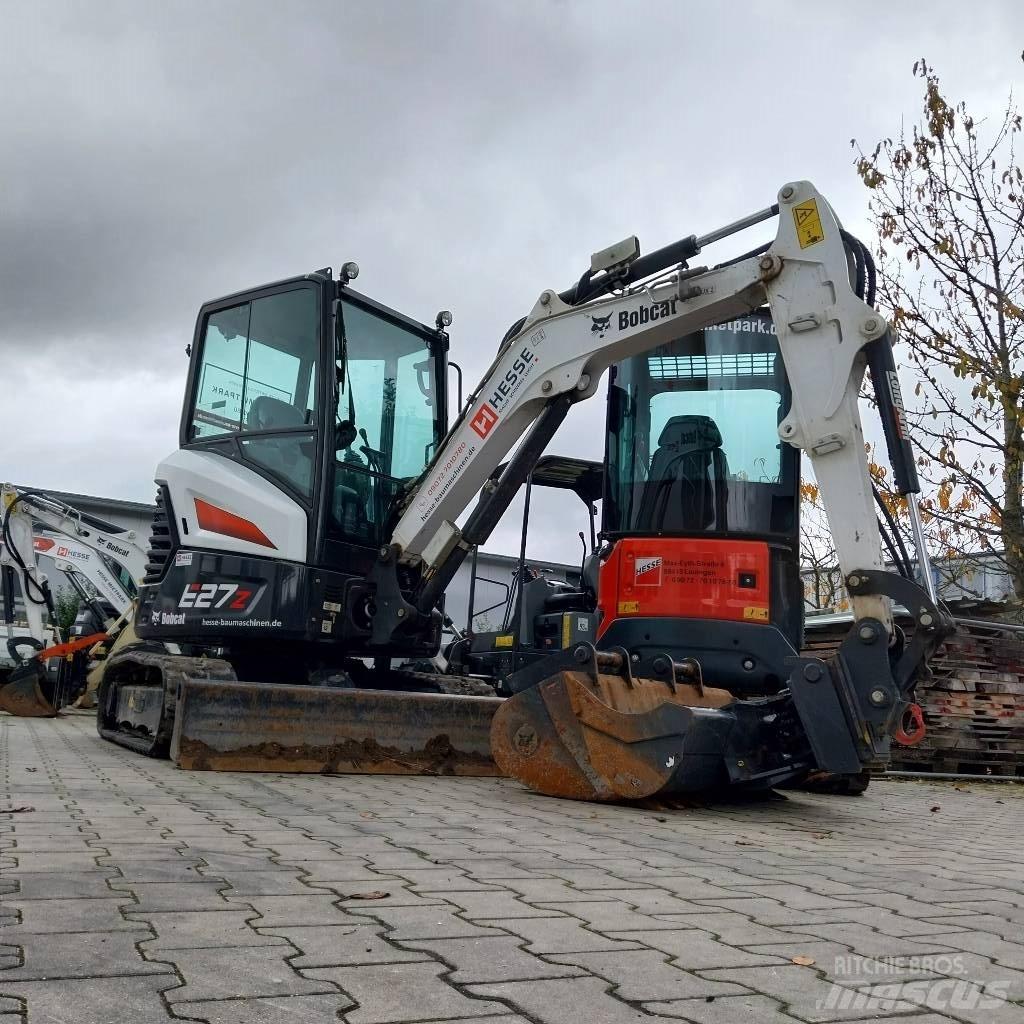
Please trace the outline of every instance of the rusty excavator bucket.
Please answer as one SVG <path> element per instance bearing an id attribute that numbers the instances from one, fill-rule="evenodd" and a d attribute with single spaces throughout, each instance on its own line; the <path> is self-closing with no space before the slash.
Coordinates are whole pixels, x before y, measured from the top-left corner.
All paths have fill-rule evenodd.
<path id="1" fill-rule="evenodd" d="M 626 652 L 598 652 L 584 643 L 571 652 L 575 665 L 566 661 L 556 670 L 538 668 L 539 682 L 519 674 L 520 689 L 495 712 L 490 740 L 494 759 L 502 772 L 544 795 L 600 802 L 617 802 L 712 790 L 738 784 L 763 789 L 805 771 L 811 763 L 808 751 L 778 753 L 778 725 L 786 710 L 778 700 L 737 701 L 729 691 L 703 686 L 698 663 L 664 660 L 665 678 L 632 677 Z M 775 744 L 760 742 L 775 733 Z"/>
<path id="2" fill-rule="evenodd" d="M 19 663 L 0 687 L 0 710 L 17 717 L 56 717 L 61 700 L 57 692 L 58 688 L 47 671 L 45 663 L 52 659 L 68 657 L 78 652 L 92 647 L 106 638 L 106 633 L 97 633 L 39 650 L 38 640 L 29 644 L 37 650 L 31 657 L 22 659 L 18 653 L 18 647 L 28 645 L 24 638 L 9 643 L 8 647 L 12 654 L 18 657 Z"/>
<path id="3" fill-rule="evenodd" d="M 34 657 L 18 666 L 12 671 L 6 683 L 0 686 L 0 710 L 16 717 L 56 717 L 57 709 L 53 702 L 52 685 L 43 664 Z"/>

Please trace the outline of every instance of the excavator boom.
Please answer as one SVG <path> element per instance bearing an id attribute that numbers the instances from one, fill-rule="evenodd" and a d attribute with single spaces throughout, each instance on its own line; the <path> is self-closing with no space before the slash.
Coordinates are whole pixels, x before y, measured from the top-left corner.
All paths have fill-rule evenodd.
<path id="1" fill-rule="evenodd" d="M 779 440 L 802 450 L 809 459 L 823 500 L 856 619 L 855 631 L 832 665 L 795 658 L 786 694 L 761 705 L 736 700 L 710 709 L 681 693 L 675 667 L 661 680 L 633 679 L 625 650 L 616 655 L 622 678 L 602 673 L 596 653 L 584 643 L 571 653 L 590 672 L 549 664 L 542 680 L 529 671 L 511 685 L 519 691 L 495 713 L 491 747 L 502 771 L 547 794 L 592 799 L 620 799 L 705 785 L 760 781 L 768 785 L 802 765 L 849 775 L 887 758 L 890 739 L 908 710 L 915 675 L 952 625 L 929 592 L 885 570 L 857 398 L 869 364 L 897 478 L 915 514 L 917 486 L 886 321 L 865 300 L 863 283 L 852 272 L 868 257 L 842 229 L 827 202 L 808 182 L 792 182 L 779 191 L 777 238 L 760 253 L 708 271 L 679 268 L 658 279 L 619 289 L 617 296 L 574 306 L 548 289 L 506 343 L 420 483 L 409 497 L 384 563 L 422 562 L 426 582 L 418 597 L 406 595 L 379 569 L 376 638 L 381 642 L 432 606 L 471 547 L 482 543 L 574 401 L 590 396 L 608 365 L 768 304 L 792 394 L 791 407 L 778 426 Z M 891 607 L 894 596 L 918 611 L 915 648 L 893 661 L 894 630 Z M 454 517 L 532 422 L 532 431 L 461 531 Z M 762 740 L 784 721 L 797 738 L 788 749 Z M 927 553 L 921 543 L 917 557 L 928 579 Z M 769 752 L 758 764 L 751 751 Z M 618 267 L 620 284 L 629 269 Z M 660 663 L 674 666 L 670 653 Z"/>
<path id="2" fill-rule="evenodd" d="M 506 340 L 442 446 L 407 499 L 391 539 L 391 557 L 398 563 L 422 563 L 426 582 L 417 605 L 421 614 L 434 604 L 472 546 L 483 542 L 573 403 L 595 394 L 602 373 L 613 363 L 691 333 L 769 305 L 793 395 L 792 411 L 778 427 L 781 440 L 804 450 L 810 459 L 833 530 L 839 564 L 845 570 L 885 570 L 857 402 L 866 364 L 864 349 L 886 338 L 888 323 L 853 290 L 844 233 L 830 207 L 809 182 L 794 182 L 781 189 L 776 239 L 763 253 L 709 270 L 680 267 L 607 298 L 572 306 L 552 290 L 545 290 L 518 331 Z M 522 449 L 461 531 L 454 522 L 529 427 Z M 873 616 L 891 628 L 891 614 L 885 598 L 860 593 L 852 599 L 856 616 Z M 400 609 L 406 622 L 414 610 L 398 601 L 375 621 L 375 635 L 383 642 Z M 773 215 L 775 208 L 738 223 L 740 227 Z M 694 239 L 685 252 L 700 254 L 699 240 Z M 385 600 L 395 599 L 394 588 L 386 588 Z"/>

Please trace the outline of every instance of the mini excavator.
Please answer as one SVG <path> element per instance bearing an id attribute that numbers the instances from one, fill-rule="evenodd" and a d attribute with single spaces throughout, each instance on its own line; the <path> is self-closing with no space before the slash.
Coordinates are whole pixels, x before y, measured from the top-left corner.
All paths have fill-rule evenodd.
<path id="1" fill-rule="evenodd" d="M 593 255 L 589 269 L 567 291 L 544 290 L 530 312 L 508 330 L 490 366 L 448 429 L 448 313 L 421 324 L 354 291 L 355 264 L 322 270 L 207 302 L 200 311 L 192 345 L 178 450 L 158 465 L 157 511 L 134 624 L 139 637 L 189 651 L 127 650 L 109 658 L 98 700 L 100 735 L 148 755 L 173 756 L 182 767 L 242 770 L 510 775 L 551 796 L 613 801 L 721 787 L 764 788 L 821 771 L 849 774 L 883 761 L 913 707 L 913 687 L 952 624 L 933 591 L 916 501 L 918 486 L 886 320 L 873 308 L 874 270 L 865 246 L 844 231 L 830 206 L 809 182 L 796 180 L 781 188 L 776 203 L 737 222 L 642 255 L 634 237 Z M 507 677 L 505 700 L 479 677 L 418 669 L 440 649 L 444 592 L 467 553 L 486 540 L 574 404 L 594 395 L 613 364 L 609 469 L 594 639 L 579 638 Z M 800 605 L 793 539 L 797 512 L 798 450 L 808 458 L 826 508 L 855 618 L 849 637 L 828 662 L 800 656 L 793 632 Z M 898 488 L 908 500 L 924 586 L 886 568 L 857 401 L 868 369 Z M 777 224 L 773 242 L 712 267 L 693 264 L 705 247 L 770 219 Z M 910 610 L 916 627 L 908 640 L 892 621 L 893 600 Z"/>

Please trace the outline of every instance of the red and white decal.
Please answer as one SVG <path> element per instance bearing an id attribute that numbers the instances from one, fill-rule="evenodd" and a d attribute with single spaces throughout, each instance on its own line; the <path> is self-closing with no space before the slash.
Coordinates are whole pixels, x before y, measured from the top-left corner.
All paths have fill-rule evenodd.
<path id="1" fill-rule="evenodd" d="M 277 547 L 257 525 L 244 518 L 196 497 L 194 502 L 198 524 L 202 529 L 273 549 Z"/>
<path id="2" fill-rule="evenodd" d="M 77 560 L 81 562 L 89 562 L 91 558 L 90 552 L 71 548 L 60 544 L 57 548 L 56 553 L 53 557 L 66 559 Z"/>
<path id="3" fill-rule="evenodd" d="M 44 553 L 53 548 L 56 542 L 52 538 L 38 537 L 33 537 L 33 548 L 38 553 Z"/>
<path id="4" fill-rule="evenodd" d="M 226 607 L 231 610 L 245 611 L 254 591 L 241 587 L 237 584 L 219 583 L 192 583 L 186 586 L 178 602 L 178 607 L 201 610 Z"/>
<path id="5" fill-rule="evenodd" d="M 487 437 L 493 427 L 499 421 L 499 415 L 486 401 L 471 420 L 470 425 L 475 432 L 483 439 Z"/>
<path id="6" fill-rule="evenodd" d="M 635 562 L 635 583 L 639 585 L 660 586 L 662 582 L 662 574 L 663 560 L 661 556 L 638 557 Z"/>

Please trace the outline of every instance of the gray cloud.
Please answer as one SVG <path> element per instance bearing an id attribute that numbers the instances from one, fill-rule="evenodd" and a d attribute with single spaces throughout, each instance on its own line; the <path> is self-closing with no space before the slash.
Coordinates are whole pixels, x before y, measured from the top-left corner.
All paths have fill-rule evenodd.
<path id="1" fill-rule="evenodd" d="M 428 321 L 441 306 L 454 309 L 453 352 L 472 380 L 482 372 L 507 324 L 528 309 L 544 286 L 567 286 L 596 249 L 635 231 L 649 249 L 769 203 L 778 185 L 794 176 L 811 176 L 856 227 L 866 200 L 852 172 L 849 140 L 890 134 L 919 104 L 909 64 L 926 53 L 954 91 L 982 104 L 1002 96 L 1018 67 L 1011 2 L 987 5 L 984 18 L 965 19 L 955 3 L 932 5 L 927 23 L 903 5 L 862 4 L 856 11 L 795 3 L 696 6 L 673 3 L 322 2 L 0 3 L 0 355 L 4 376 L 2 475 L 45 486 L 148 499 L 154 464 L 173 447 L 186 365 L 183 353 L 200 302 L 242 287 L 354 258 L 364 267 L 359 286 L 387 303 Z M 575 411 L 554 449 L 600 457 L 604 403 L 596 401 Z M 536 553 L 575 559 L 576 538 L 560 539 L 554 507 L 540 499 Z M 494 542 L 507 549 L 517 529 L 510 516 Z"/>

